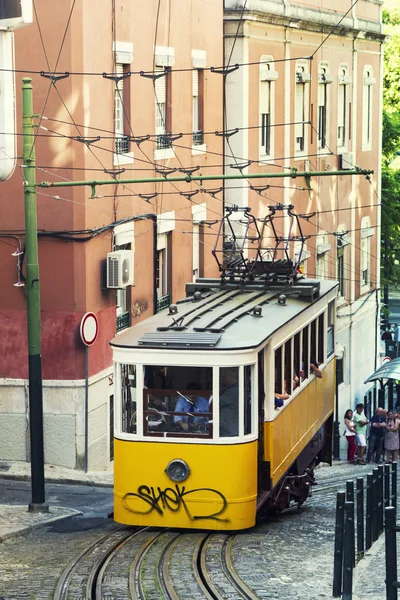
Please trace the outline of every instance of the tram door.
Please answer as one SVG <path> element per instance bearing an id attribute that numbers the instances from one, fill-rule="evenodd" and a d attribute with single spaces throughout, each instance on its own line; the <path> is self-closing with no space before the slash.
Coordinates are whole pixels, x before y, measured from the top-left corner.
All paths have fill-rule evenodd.
<path id="1" fill-rule="evenodd" d="M 265 397 L 264 374 L 264 349 L 258 353 L 258 495 L 262 494 L 267 489 L 268 481 L 268 475 L 266 471 L 266 466 L 264 454 L 264 405 Z"/>

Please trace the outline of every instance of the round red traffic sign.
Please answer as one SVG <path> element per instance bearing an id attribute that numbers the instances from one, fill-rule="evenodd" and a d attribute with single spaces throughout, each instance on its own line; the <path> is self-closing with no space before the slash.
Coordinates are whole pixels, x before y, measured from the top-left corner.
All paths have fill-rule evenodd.
<path id="1" fill-rule="evenodd" d="M 80 328 L 80 335 L 82 340 L 85 345 L 90 346 L 94 343 L 97 338 L 98 332 L 98 320 L 95 314 L 91 312 L 87 312 L 83 317 L 81 321 Z"/>
<path id="2" fill-rule="evenodd" d="M 391 362 L 391 358 L 387 356 L 385 356 L 382 360 L 382 365 L 387 363 L 390 362 Z"/>

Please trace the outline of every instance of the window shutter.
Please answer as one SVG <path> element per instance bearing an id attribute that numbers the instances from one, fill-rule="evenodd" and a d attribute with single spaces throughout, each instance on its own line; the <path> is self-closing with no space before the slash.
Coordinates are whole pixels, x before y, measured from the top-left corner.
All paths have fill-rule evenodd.
<path id="1" fill-rule="evenodd" d="M 193 271 L 195 271 L 199 269 L 199 265 L 200 245 L 200 230 L 199 232 L 200 227 L 199 224 L 193 224 Z"/>
<path id="2" fill-rule="evenodd" d="M 199 94 L 199 74 L 198 69 L 193 69 L 192 74 L 192 95 L 194 96 L 198 96 Z"/>
<path id="3" fill-rule="evenodd" d="M 318 84 L 318 105 L 321 106 L 325 106 L 325 100 L 326 92 L 325 85 L 327 84 L 321 83 L 323 84 Z"/>
<path id="4" fill-rule="evenodd" d="M 158 234 L 157 239 L 157 249 L 158 251 L 166 249 L 167 245 L 167 234 L 165 233 L 163 234 Z"/>
<path id="5" fill-rule="evenodd" d="M 363 88 L 363 95 L 362 118 L 362 128 L 363 132 L 362 139 L 365 145 L 368 141 L 368 128 L 369 130 L 368 121 L 368 86 L 364 85 Z"/>
<path id="6" fill-rule="evenodd" d="M 303 137 L 304 108 L 304 98 L 305 84 L 300 83 L 296 83 L 295 98 L 295 119 L 296 123 L 295 128 L 295 138 Z"/>
<path id="7" fill-rule="evenodd" d="M 155 81 L 155 87 L 156 101 L 158 104 L 162 104 L 166 102 L 166 80 L 167 76 L 165 73 L 165 75 L 158 77 Z M 164 69 L 157 69 L 156 68 L 155 73 L 157 75 L 162 72 L 165 72 Z"/>
<path id="8" fill-rule="evenodd" d="M 260 114 L 266 114 L 270 113 L 270 81 L 260 81 L 260 96 L 259 101 L 260 105 L 259 110 Z"/>
<path id="9" fill-rule="evenodd" d="M 339 85 L 338 88 L 338 127 L 344 127 L 345 109 L 344 105 L 345 101 L 345 85 Z"/>
<path id="10" fill-rule="evenodd" d="M 166 113 L 167 77 L 168 76 L 163 68 L 155 69 L 155 74 L 162 73 L 166 73 L 162 76 L 158 77 L 155 81 L 154 85 L 155 93 L 155 100 L 156 104 L 155 109 L 156 131 L 156 135 L 162 135 L 166 133 Z"/>
<path id="11" fill-rule="evenodd" d="M 114 124 L 115 134 L 119 135 L 123 135 L 124 131 L 123 130 L 123 79 L 121 79 L 117 82 L 115 82 L 114 101 Z M 123 64 L 117 62 L 114 67 L 114 71 L 117 76 L 123 76 Z"/>

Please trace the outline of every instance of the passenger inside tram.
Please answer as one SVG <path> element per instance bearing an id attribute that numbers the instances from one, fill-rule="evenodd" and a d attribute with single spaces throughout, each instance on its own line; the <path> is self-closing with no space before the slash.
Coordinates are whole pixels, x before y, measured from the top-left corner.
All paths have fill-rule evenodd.
<path id="1" fill-rule="evenodd" d="M 209 420 L 207 415 L 209 414 L 210 410 L 209 406 L 211 402 L 211 396 L 209 400 L 201 396 L 193 393 L 193 391 L 198 389 L 198 384 L 190 383 L 186 386 L 185 395 L 178 393 L 179 397 L 174 410 L 176 416 L 173 417 L 174 423 L 179 425 L 184 431 L 195 430 L 200 430 L 208 425 Z"/>
<path id="2" fill-rule="evenodd" d="M 207 367 L 150 367 L 145 367 L 145 382 L 150 384 L 143 389 L 144 397 L 144 433 L 155 435 L 170 434 L 202 435 L 211 436 L 212 410 L 211 405 L 212 369 Z"/>

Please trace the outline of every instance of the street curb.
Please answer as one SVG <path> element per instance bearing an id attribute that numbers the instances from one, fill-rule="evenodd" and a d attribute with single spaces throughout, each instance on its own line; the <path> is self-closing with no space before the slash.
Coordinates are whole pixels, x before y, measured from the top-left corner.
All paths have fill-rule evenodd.
<path id="1" fill-rule="evenodd" d="M 78 516 L 82 516 L 84 514 L 82 512 L 74 509 L 68 509 L 70 512 L 70 514 L 59 515 L 55 515 L 49 518 L 44 519 L 30 525 L 22 526 L 18 529 L 13 530 L 0 535 L 0 543 L 5 541 L 5 540 L 23 535 L 39 527 L 53 523 L 59 521 L 64 520 Z M 58 509 L 62 507 L 56 507 Z"/>
<path id="2" fill-rule="evenodd" d="M 353 589 L 356 589 L 358 581 L 364 576 L 370 579 L 371 576 L 370 571 L 371 564 L 377 555 L 384 551 L 385 539 L 385 535 L 381 534 L 377 541 L 374 543 L 365 555 L 357 564 L 353 572 Z M 353 593 L 352 600 L 366 600 L 365 593 L 362 597 Z M 368 596 L 368 600 L 382 600 L 385 594 L 377 596 Z M 385 577 L 383 573 L 383 586 Z"/>
<path id="3" fill-rule="evenodd" d="M 91 486 L 111 488 L 113 487 L 113 483 L 98 482 L 98 481 L 88 479 L 83 481 L 69 477 L 63 478 L 62 479 L 50 476 L 45 476 L 45 483 L 63 484 L 74 485 Z M 31 476 L 27 475 L 16 474 L 4 472 L 0 472 L 0 479 L 5 479 L 19 481 L 31 481 Z"/>

